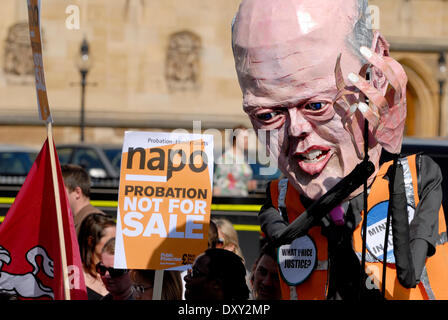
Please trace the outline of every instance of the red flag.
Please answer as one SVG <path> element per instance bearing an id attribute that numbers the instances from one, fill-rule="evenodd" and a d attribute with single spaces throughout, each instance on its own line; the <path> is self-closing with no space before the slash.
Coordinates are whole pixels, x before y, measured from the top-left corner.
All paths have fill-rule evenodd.
<path id="1" fill-rule="evenodd" d="M 0 227 L 0 292 L 7 292 L 18 296 L 22 299 L 47 299 L 64 300 L 63 278 L 55 198 L 54 192 L 48 138 L 42 148 L 15 200 Z M 86 300 L 87 296 L 82 266 L 77 239 L 72 216 L 65 190 L 56 150 L 53 144 L 55 152 L 56 168 L 59 187 L 68 271 L 70 287 L 70 296 L 72 300 Z"/>

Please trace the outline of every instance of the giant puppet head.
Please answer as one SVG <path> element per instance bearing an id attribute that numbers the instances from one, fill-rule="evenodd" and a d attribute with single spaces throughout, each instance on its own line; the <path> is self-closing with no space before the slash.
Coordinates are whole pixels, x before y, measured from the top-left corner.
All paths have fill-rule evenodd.
<path id="1" fill-rule="evenodd" d="M 382 146 L 394 154 L 400 151 L 406 111 L 405 98 L 406 75 L 400 65 L 389 57 L 388 44 L 381 36 L 370 29 L 366 15 L 367 0 L 243 0 L 232 25 L 232 43 L 237 73 L 243 96 L 243 106 L 256 130 L 266 130 L 271 133 L 267 145 L 272 157 L 277 158 L 279 168 L 299 192 L 311 199 L 316 199 L 323 195 L 352 170 L 363 159 L 363 137 L 364 119 L 369 120 L 369 157 L 377 169 Z M 369 81 L 365 81 L 367 71 L 370 75 Z M 361 191 L 357 190 L 352 197 Z"/>

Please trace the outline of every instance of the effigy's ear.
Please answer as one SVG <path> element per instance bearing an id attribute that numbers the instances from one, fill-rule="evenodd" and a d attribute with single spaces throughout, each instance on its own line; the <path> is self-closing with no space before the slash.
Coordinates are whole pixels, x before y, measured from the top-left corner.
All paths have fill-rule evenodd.
<path id="1" fill-rule="evenodd" d="M 395 60 L 389 56 L 389 46 L 385 39 L 377 32 L 375 32 L 371 50 L 365 47 L 360 48 L 361 54 L 367 59 L 371 69 L 371 80 L 369 81 L 354 74 L 349 75 L 349 80 L 369 99 L 369 106 L 365 105 L 361 111 L 370 124 L 374 124 L 367 116 L 372 108 L 376 121 L 372 132 L 377 142 L 390 153 L 396 154 L 400 153 L 406 117 L 406 92 L 407 76 L 402 66 Z"/>
<path id="2" fill-rule="evenodd" d="M 382 57 L 389 57 L 390 53 L 389 48 L 390 46 L 386 39 L 381 35 L 379 31 L 375 31 L 374 34 L 372 43 L 371 50 Z M 371 74 L 370 74 L 373 86 L 385 95 L 387 91 L 388 85 L 388 81 L 386 77 L 382 71 L 373 65 L 371 69 Z"/>

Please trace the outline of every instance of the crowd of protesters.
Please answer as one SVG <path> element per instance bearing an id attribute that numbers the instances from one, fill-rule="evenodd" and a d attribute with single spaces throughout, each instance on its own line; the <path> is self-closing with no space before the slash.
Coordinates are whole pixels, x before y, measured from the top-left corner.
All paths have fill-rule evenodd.
<path id="1" fill-rule="evenodd" d="M 228 219 L 210 219 L 209 226 L 208 247 L 204 252 L 198 255 L 190 268 L 183 271 L 164 270 L 160 295 L 155 296 L 162 300 L 188 300 L 197 301 L 242 300 L 271 300 L 280 299 L 280 286 L 275 257 L 275 249 L 263 247 L 260 255 L 253 265 L 246 269 L 246 260 L 240 246 L 237 231 Z M 87 300 L 153 300 L 156 277 L 156 270 L 114 269 L 116 225 L 115 219 L 90 204 L 91 181 L 88 173 L 82 166 L 67 164 L 61 167 L 66 191 L 73 218 L 77 236 L 87 293 Z M 16 299 L 15 295 L 1 294 L 0 300 Z"/>
<path id="2" fill-rule="evenodd" d="M 230 220 L 222 219 L 211 219 L 209 229 L 208 248 L 196 258 L 191 268 L 183 272 L 179 271 L 164 271 L 163 276 L 161 296 L 161 300 L 205 300 L 212 301 L 217 300 L 280 299 L 280 288 L 274 252 L 274 248 L 263 248 L 260 255 L 250 271 L 246 269 L 244 255 L 239 244 L 237 233 Z M 75 223 L 86 285 L 89 300 L 152 300 L 155 278 L 155 270 L 127 270 L 114 268 L 115 240 L 116 223 L 114 219 L 90 204 L 90 179 L 88 174 L 82 167 L 74 165 L 63 165 L 62 170 L 67 192 Z"/>

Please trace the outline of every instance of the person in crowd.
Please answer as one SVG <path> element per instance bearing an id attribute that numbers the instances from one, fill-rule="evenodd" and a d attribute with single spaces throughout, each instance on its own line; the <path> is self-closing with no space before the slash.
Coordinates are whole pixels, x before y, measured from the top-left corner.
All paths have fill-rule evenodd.
<path id="1" fill-rule="evenodd" d="M 137 300 L 153 300 L 153 290 L 154 286 L 155 270 L 135 270 L 130 270 L 130 275 L 134 289 L 134 298 Z M 182 300 L 183 288 L 182 282 L 181 275 L 180 271 L 165 270 L 163 274 L 162 290 L 161 295 L 161 300 Z"/>
<path id="2" fill-rule="evenodd" d="M 185 297 L 187 301 L 240 301 L 247 300 L 249 296 L 249 290 L 246 283 L 246 270 L 243 262 L 240 257 L 231 251 L 216 248 L 212 248 L 206 250 L 203 254 L 199 255 L 194 262 L 192 268 L 188 272 L 184 279 L 186 284 L 185 287 Z"/>
<path id="3" fill-rule="evenodd" d="M 242 251 L 239 244 L 238 234 L 233 225 L 230 221 L 224 218 L 220 218 L 216 219 L 211 219 L 216 225 L 218 232 L 218 238 L 219 242 L 217 247 L 225 249 L 233 252 L 237 254 L 243 261 L 245 264 L 245 259 Z"/>
<path id="4" fill-rule="evenodd" d="M 242 260 L 244 264 L 246 264 L 246 260 L 244 256 L 243 252 L 240 246 L 239 241 L 238 234 L 232 223 L 228 219 L 222 218 L 212 219 L 215 223 L 217 227 L 218 231 L 218 240 L 216 248 L 220 248 L 231 251 L 237 254 Z M 248 287 L 251 288 L 250 273 L 248 269 L 246 269 L 246 279 Z"/>
<path id="5" fill-rule="evenodd" d="M 79 230 L 82 222 L 88 215 L 96 213 L 97 214 L 106 214 L 90 204 L 90 194 L 91 182 L 90 177 L 86 170 L 80 166 L 72 164 L 66 164 L 61 166 L 61 169 L 65 187 L 67 193 L 70 206 L 73 215 L 76 232 L 79 234 Z"/>
<path id="6" fill-rule="evenodd" d="M 214 174 L 213 193 L 217 196 L 248 196 L 249 192 L 256 188 L 256 181 L 252 179 L 253 173 L 251 167 L 248 163 L 247 159 L 248 145 L 248 131 L 246 127 L 242 126 L 233 127 L 233 135 L 231 135 L 232 143 L 232 147 L 225 150 L 223 154 L 217 159 Z"/>
<path id="7" fill-rule="evenodd" d="M 224 241 L 223 239 L 219 237 L 218 228 L 216 224 L 213 219 L 210 219 L 209 229 L 208 236 L 208 248 L 215 248 L 215 247 L 219 248 L 223 246 Z"/>
<path id="8" fill-rule="evenodd" d="M 208 235 L 208 248 L 222 248 L 224 243 L 223 239 L 219 237 L 218 230 L 216 223 L 211 219 L 210 219 Z M 182 288 L 185 288 L 185 281 L 184 279 L 187 274 L 188 269 L 182 271 L 181 275 L 182 283 Z M 185 300 L 185 290 L 183 290 L 183 294 L 182 299 Z"/>
<path id="9" fill-rule="evenodd" d="M 130 275 L 129 270 L 125 269 L 114 269 L 115 247 L 115 238 L 110 238 L 104 245 L 101 254 L 100 261 L 96 264 L 96 269 L 105 287 L 109 293 L 100 299 L 102 300 L 135 300 L 135 292 Z"/>
<path id="10" fill-rule="evenodd" d="M 106 288 L 110 293 L 101 299 L 103 300 L 153 300 L 153 295 L 155 270 L 140 270 L 134 269 L 130 270 L 120 269 L 114 269 L 115 245 L 115 238 L 111 238 L 106 243 L 103 248 L 101 256 L 101 260 L 96 267 Z M 165 270 L 163 276 L 161 300 L 181 300 L 183 288 L 180 273 L 179 271 Z"/>
<path id="11" fill-rule="evenodd" d="M 268 131 L 267 148 L 287 179 L 272 181 L 266 192 L 267 199 L 259 214 L 260 225 L 268 240 L 277 246 L 291 244 L 294 237 L 290 231 L 300 222 L 302 243 L 316 257 L 311 264 L 280 265 L 282 298 L 294 300 L 325 299 L 357 300 L 388 299 L 448 299 L 448 274 L 445 270 L 448 263 L 448 248 L 445 219 L 441 206 L 442 192 L 440 167 L 426 155 L 400 157 L 406 114 L 406 89 L 407 77 L 402 66 L 390 56 L 389 45 L 384 37 L 372 28 L 367 0 L 292 0 L 282 1 L 260 0 L 243 0 L 232 24 L 232 46 L 239 83 L 243 94 L 243 107 L 255 129 Z M 323 197 L 334 191 L 351 193 L 330 203 L 335 207 L 319 211 L 327 216 L 309 226 L 300 217 Z M 370 164 L 370 175 L 355 189 L 340 186 L 359 164 Z M 390 216 L 392 237 L 383 230 L 376 234 L 362 230 L 369 225 L 385 226 Z M 394 155 L 395 161 L 380 165 L 379 159 L 383 149 Z M 392 243 L 388 252 L 380 248 L 385 243 Z M 294 281 L 296 274 L 301 274 L 301 280 Z M 352 180 L 347 186 L 357 186 Z M 383 283 L 383 269 L 386 273 Z"/>
<path id="12" fill-rule="evenodd" d="M 251 271 L 250 280 L 252 288 L 252 298 L 255 300 L 281 300 L 281 291 L 279 275 L 277 265 L 277 257 L 275 247 L 268 243 L 266 243 L 261 249 L 259 256 L 255 262 Z"/>
<path id="13" fill-rule="evenodd" d="M 88 300 L 98 300 L 109 292 L 104 285 L 96 269 L 96 265 L 101 259 L 102 250 L 106 242 L 115 236 L 116 228 L 116 224 L 113 219 L 102 214 L 89 214 L 83 221 L 80 228 L 78 238 L 81 259 L 83 264 L 83 269 L 88 296 Z"/>

